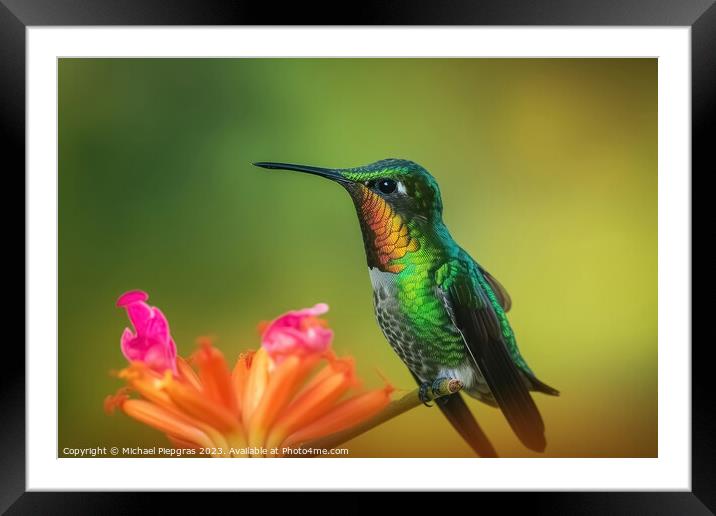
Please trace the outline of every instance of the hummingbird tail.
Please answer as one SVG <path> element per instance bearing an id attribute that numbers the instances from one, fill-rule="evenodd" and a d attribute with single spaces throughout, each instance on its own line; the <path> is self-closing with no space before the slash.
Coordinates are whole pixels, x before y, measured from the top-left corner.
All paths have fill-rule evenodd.
<path id="1" fill-rule="evenodd" d="M 478 455 L 482 457 L 498 457 L 497 452 L 484 432 L 479 425 L 459 392 L 451 395 L 440 398 L 436 402 L 440 409 L 451 424 Z"/>
<path id="2" fill-rule="evenodd" d="M 556 389 L 550 386 L 539 380 L 533 375 L 528 375 L 529 382 L 531 383 L 531 389 L 535 391 L 539 392 L 553 396 L 559 396 L 560 392 Z"/>

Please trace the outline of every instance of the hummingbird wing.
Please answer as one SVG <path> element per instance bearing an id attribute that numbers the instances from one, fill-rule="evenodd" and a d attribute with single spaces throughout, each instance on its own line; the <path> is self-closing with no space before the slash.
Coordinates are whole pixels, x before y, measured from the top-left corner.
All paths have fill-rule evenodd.
<path id="1" fill-rule="evenodd" d="M 542 418 L 529 392 L 527 383 L 513 360 L 502 332 L 501 323 L 486 290 L 477 279 L 478 268 L 471 264 L 467 265 L 463 262 L 451 263 L 449 272 L 444 272 L 439 283 L 445 305 L 455 325 L 460 332 L 475 366 L 484 378 L 501 410 L 515 433 L 525 446 L 539 452 L 544 451 L 546 443 Z"/>
<path id="2" fill-rule="evenodd" d="M 506 313 L 512 308 L 512 301 L 510 296 L 504 286 L 493 276 L 481 266 L 478 266 L 481 273 L 492 289 L 500 305 Z"/>

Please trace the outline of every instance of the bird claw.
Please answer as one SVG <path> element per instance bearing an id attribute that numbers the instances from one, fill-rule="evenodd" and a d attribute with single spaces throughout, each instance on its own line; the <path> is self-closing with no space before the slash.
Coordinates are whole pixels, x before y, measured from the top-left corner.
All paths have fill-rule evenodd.
<path id="1" fill-rule="evenodd" d="M 431 382 L 421 382 L 419 389 L 419 399 L 425 406 L 430 407 L 433 405 L 429 403 L 430 399 L 428 396 L 428 390 L 431 386 Z"/>
<path id="2" fill-rule="evenodd" d="M 439 377 L 430 382 L 425 381 L 420 384 L 419 393 L 419 399 L 428 407 L 433 406 L 429 401 L 434 401 L 439 404 L 441 404 L 441 397 L 445 395 L 445 389 L 442 384 L 446 382 L 457 381 L 444 377 Z"/>

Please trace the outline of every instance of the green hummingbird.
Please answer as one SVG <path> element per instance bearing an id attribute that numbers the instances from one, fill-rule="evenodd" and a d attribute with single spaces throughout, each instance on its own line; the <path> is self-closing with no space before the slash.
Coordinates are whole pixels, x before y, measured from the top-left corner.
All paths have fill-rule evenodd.
<path id="1" fill-rule="evenodd" d="M 465 393 L 489 405 L 499 407 L 518 438 L 530 449 L 541 452 L 545 450 L 544 422 L 529 391 L 558 395 L 558 391 L 537 379 L 521 354 L 506 315 L 511 306 L 511 299 L 504 287 L 462 248 L 455 242 L 443 221 L 443 205 L 437 181 L 425 168 L 411 161 L 400 159 L 385 159 L 365 166 L 343 169 L 332 169 L 284 163 L 260 162 L 253 164 L 262 168 L 290 170 L 314 174 L 334 181 L 347 190 L 355 206 L 361 228 L 372 287 L 375 312 L 380 328 L 391 346 L 418 382 L 423 402 L 428 388 L 446 379 L 461 380 Z M 496 456 L 496 452 L 459 393 L 435 400 L 442 412 L 475 452 L 483 456 Z"/>

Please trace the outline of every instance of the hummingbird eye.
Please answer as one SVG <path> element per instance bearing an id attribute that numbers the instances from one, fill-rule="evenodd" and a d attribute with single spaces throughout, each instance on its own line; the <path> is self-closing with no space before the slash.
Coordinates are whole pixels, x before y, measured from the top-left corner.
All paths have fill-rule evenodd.
<path id="1" fill-rule="evenodd" d="M 396 189 L 397 185 L 396 181 L 389 179 L 382 179 L 377 182 L 377 187 L 382 193 L 387 194 L 393 193 Z"/>

